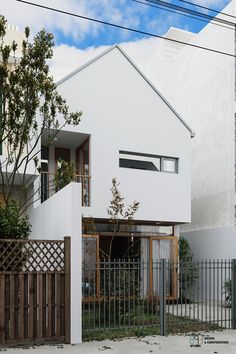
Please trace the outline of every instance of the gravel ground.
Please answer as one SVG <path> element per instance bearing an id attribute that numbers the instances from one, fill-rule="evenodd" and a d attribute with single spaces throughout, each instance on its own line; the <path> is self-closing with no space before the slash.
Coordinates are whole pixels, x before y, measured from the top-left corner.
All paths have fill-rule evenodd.
<path id="1" fill-rule="evenodd" d="M 50 345 L 16 348 L 4 348 L 0 349 L 1 352 L 6 352 L 6 354 L 31 354 L 63 353 L 68 354 L 101 354 L 101 352 L 108 354 L 142 354 L 149 353 L 170 354 L 174 353 L 189 354 L 193 353 L 222 354 L 236 354 L 236 330 L 227 330 L 219 332 L 203 333 L 196 337 L 191 337 L 192 344 L 196 345 L 198 344 L 201 346 L 190 347 L 190 336 L 176 335 L 177 336 L 170 335 L 166 337 L 156 336 L 149 336 L 141 338 L 131 338 L 112 341 L 110 340 L 87 342 L 79 345 L 63 345 L 65 344 Z M 228 343 L 219 343 L 223 341 L 228 341 Z"/>

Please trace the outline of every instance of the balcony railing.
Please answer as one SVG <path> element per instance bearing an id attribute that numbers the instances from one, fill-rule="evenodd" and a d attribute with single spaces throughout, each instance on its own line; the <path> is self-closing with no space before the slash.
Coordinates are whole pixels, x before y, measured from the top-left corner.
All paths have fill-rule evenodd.
<path id="1" fill-rule="evenodd" d="M 55 175 L 54 173 L 46 172 L 41 172 L 41 202 L 43 202 L 49 198 L 59 190 L 62 189 L 58 186 L 56 186 L 55 179 Z M 87 175 L 75 175 L 75 178 L 71 181 L 77 182 L 82 184 L 82 206 L 86 206 L 86 207 L 90 206 L 90 179 L 91 177 Z"/>

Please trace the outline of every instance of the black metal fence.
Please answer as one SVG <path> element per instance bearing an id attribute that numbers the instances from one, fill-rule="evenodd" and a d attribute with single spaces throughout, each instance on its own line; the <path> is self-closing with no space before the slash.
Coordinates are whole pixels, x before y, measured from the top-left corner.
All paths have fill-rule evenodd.
<path id="1" fill-rule="evenodd" d="M 229 328 L 236 328 L 236 260 L 205 260 L 173 262 L 165 259 L 149 262 L 142 260 L 130 260 L 101 261 L 94 263 L 84 263 L 83 268 L 83 334 L 84 340 L 91 339 L 113 338 L 128 335 L 159 334 L 164 335 L 170 333 L 188 332 Z"/>

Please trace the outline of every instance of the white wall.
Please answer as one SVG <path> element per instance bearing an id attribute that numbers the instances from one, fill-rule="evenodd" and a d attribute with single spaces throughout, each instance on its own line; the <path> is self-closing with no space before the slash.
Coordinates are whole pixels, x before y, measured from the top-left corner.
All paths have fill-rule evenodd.
<path id="1" fill-rule="evenodd" d="M 32 211 L 30 215 L 30 222 L 32 225 L 32 229 L 30 238 L 35 239 L 45 239 L 60 240 L 67 236 L 71 236 L 71 343 L 81 343 L 82 325 L 81 319 L 82 314 L 81 312 L 82 296 L 81 289 L 82 279 L 81 275 L 82 267 L 82 255 L 81 216 L 81 184 L 77 183 L 71 183 L 65 187 Z"/>
<path id="2" fill-rule="evenodd" d="M 167 98 L 171 100 L 176 109 L 196 133 L 196 137 L 192 140 L 192 222 L 183 229 L 186 230 L 201 230 L 234 225 L 234 207 L 235 203 L 234 186 L 234 156 L 235 152 L 234 139 L 234 117 L 235 109 L 234 105 L 235 83 L 235 59 L 233 58 L 185 46 L 167 67 L 156 67 L 153 76 Z M 194 44 L 234 54 L 235 50 L 235 31 L 209 24 L 191 41 Z M 235 0 L 223 11 L 236 15 Z"/>
<path id="3" fill-rule="evenodd" d="M 236 226 L 230 226 L 228 227 L 218 228 L 203 230 L 188 232 L 183 234 L 184 238 L 186 238 L 189 242 L 191 247 L 194 252 L 194 257 L 197 259 L 236 259 L 235 244 Z"/>
<path id="4" fill-rule="evenodd" d="M 144 220 L 155 220 L 181 222 L 190 222 L 190 133 L 182 123 L 170 109 L 120 52 L 116 47 L 111 51 L 67 80 L 61 83 L 58 88 L 61 94 L 66 98 L 71 110 L 81 109 L 83 113 L 81 124 L 75 128 L 66 128 L 91 135 L 91 208 L 83 208 L 84 215 L 102 218 L 107 217 L 106 209 L 111 198 L 111 181 L 114 176 L 120 183 L 120 190 L 127 203 L 132 203 L 136 198 L 140 203 L 140 207 L 135 219 Z M 137 152 L 175 157 L 179 158 L 180 174 L 172 174 L 119 168 L 119 150 L 123 150 Z"/>

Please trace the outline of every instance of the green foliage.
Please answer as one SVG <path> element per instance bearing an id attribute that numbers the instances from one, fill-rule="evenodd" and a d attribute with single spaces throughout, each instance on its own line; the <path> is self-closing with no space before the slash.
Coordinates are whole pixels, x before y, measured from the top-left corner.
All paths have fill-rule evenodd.
<path id="1" fill-rule="evenodd" d="M 183 237 L 181 236 L 179 239 L 179 297 L 183 299 L 184 299 L 188 298 L 191 292 L 191 288 L 193 287 L 197 280 L 199 275 L 198 268 L 194 262 L 192 253 L 191 248 L 188 241 Z"/>
<path id="2" fill-rule="evenodd" d="M 179 241 L 179 256 L 180 260 L 183 260 L 188 261 L 186 260 L 192 261 L 193 259 L 193 255 L 189 243 L 184 237 L 180 236 Z"/>
<path id="3" fill-rule="evenodd" d="M 0 168 L 1 180 L 4 198 L 6 205 L 9 203 L 16 178 L 19 174 L 23 175 L 22 182 L 22 191 L 27 182 L 27 166 L 34 161 L 36 169 L 40 169 L 39 160 L 38 156 L 41 150 L 40 139 L 43 134 L 47 139 L 49 145 L 61 129 L 67 124 L 77 125 L 80 122 L 81 112 L 69 113 L 69 108 L 65 100 L 58 93 L 53 78 L 49 73 L 49 68 L 47 63 L 53 56 L 53 49 L 54 43 L 52 34 L 45 31 L 44 29 L 38 32 L 31 43 L 29 40 L 30 31 L 28 27 L 25 30 L 25 38 L 22 43 L 22 56 L 16 59 L 17 44 L 13 41 L 10 45 L 6 45 L 4 39 L 6 32 L 6 28 L 7 20 L 2 16 L 0 16 L 0 84 L 2 99 L 2 109 L 0 113 L 1 130 L 0 139 L 0 144 L 6 143 L 7 147 L 7 155 L 0 163 Z M 10 170 L 13 172 L 5 173 Z"/>
<path id="4" fill-rule="evenodd" d="M 0 239 L 27 239 L 30 232 L 31 227 L 27 217 L 23 216 L 20 215 L 20 208 L 14 200 L 11 200 L 9 203 L 7 209 L 6 207 L 4 208 L 0 206 Z"/>
<path id="5" fill-rule="evenodd" d="M 225 298 L 226 302 L 227 305 L 231 306 L 232 302 L 232 283 L 231 279 L 229 279 L 225 281 L 223 287 L 223 294 L 225 294 Z"/>
<path id="6" fill-rule="evenodd" d="M 60 190 L 72 181 L 74 181 L 76 176 L 76 171 L 74 166 L 73 163 L 67 162 L 61 159 L 58 160 L 58 165 L 57 170 L 55 174 L 54 179 L 55 187 L 56 191 Z"/>

